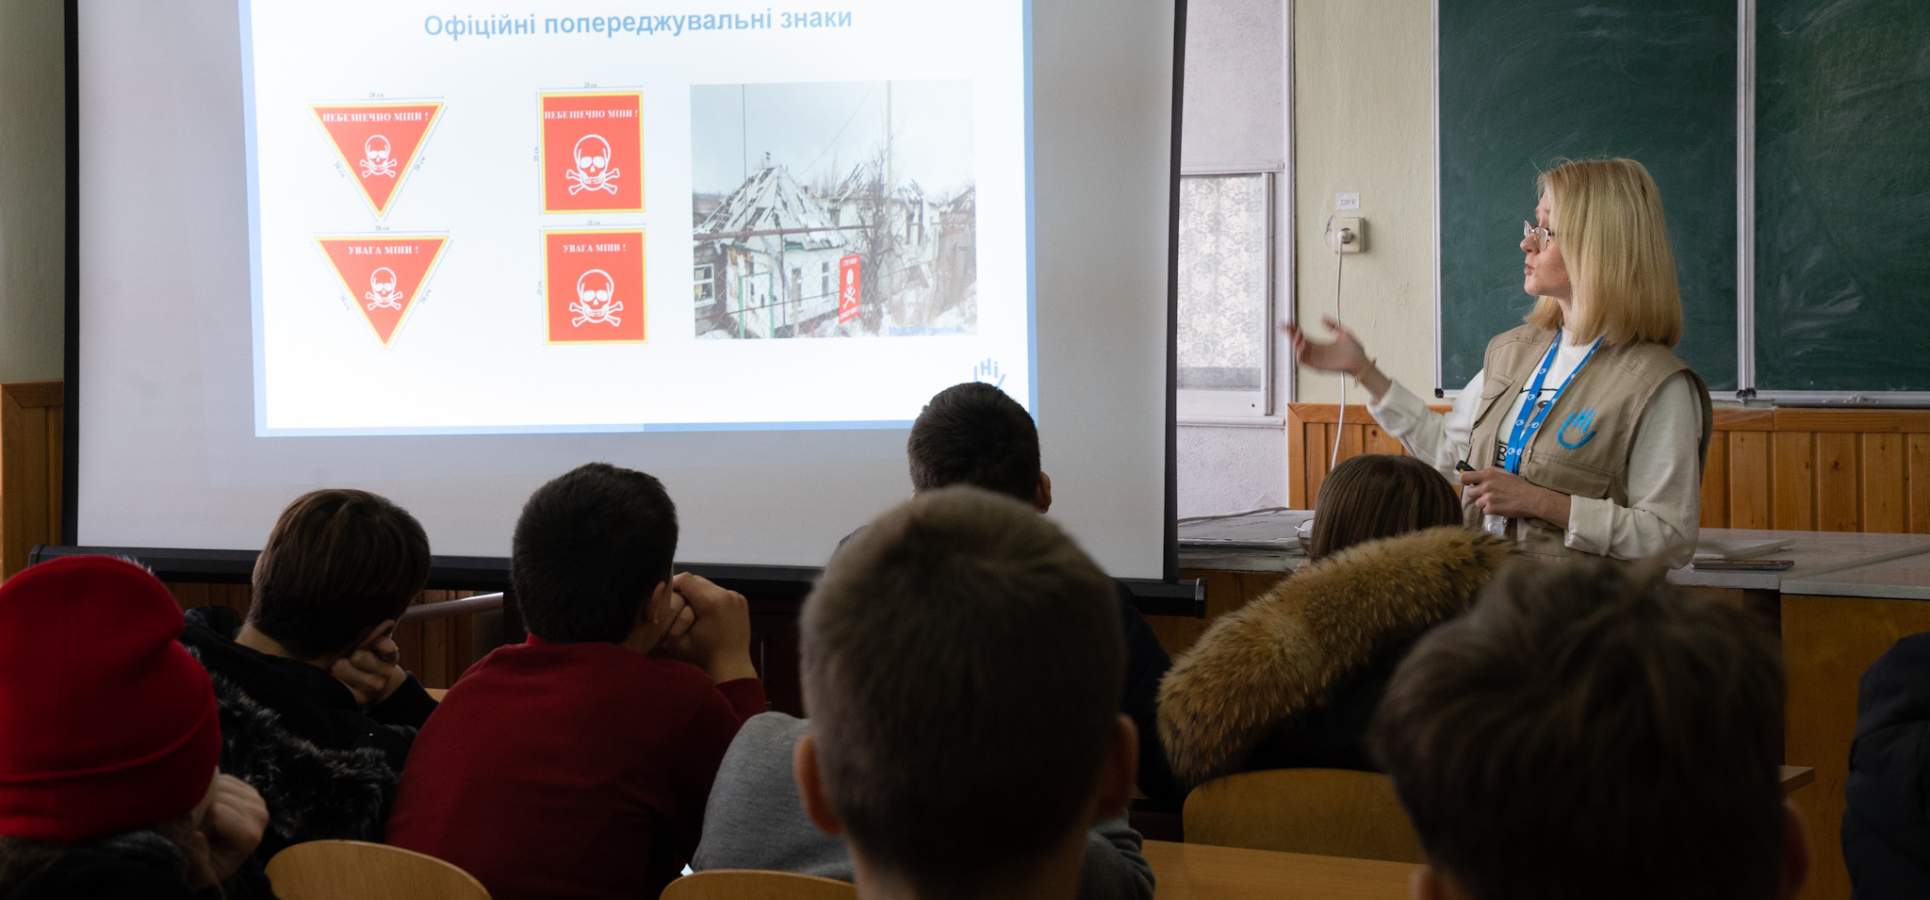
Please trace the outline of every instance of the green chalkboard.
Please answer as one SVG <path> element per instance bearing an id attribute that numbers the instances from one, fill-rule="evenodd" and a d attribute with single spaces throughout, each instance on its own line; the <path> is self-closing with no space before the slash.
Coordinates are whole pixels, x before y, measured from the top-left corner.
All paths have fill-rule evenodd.
<path id="1" fill-rule="evenodd" d="M 1756 387 L 1774 391 L 1930 391 L 1930 3 L 1923 0 L 1759 0 L 1757 16 L 1755 289 Z"/>
<path id="2" fill-rule="evenodd" d="M 1734 389 L 1737 381 L 1736 0 L 1537 0 L 1440 0 L 1439 57 L 1441 387 L 1460 388 L 1481 367 L 1483 350 L 1490 337 L 1518 323 L 1533 301 L 1522 292 L 1520 222 L 1534 216 L 1536 173 L 1562 157 L 1628 156 L 1644 163 L 1660 185 L 1685 307 L 1685 335 L 1678 351 L 1715 390 Z"/>

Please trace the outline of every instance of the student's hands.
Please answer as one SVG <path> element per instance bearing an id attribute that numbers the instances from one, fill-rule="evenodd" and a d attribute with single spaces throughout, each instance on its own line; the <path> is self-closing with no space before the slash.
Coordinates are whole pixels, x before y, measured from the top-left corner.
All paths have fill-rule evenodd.
<path id="1" fill-rule="evenodd" d="M 1477 506 L 1484 514 L 1515 518 L 1537 518 L 1565 529 L 1569 522 L 1570 496 L 1535 485 L 1522 478 L 1503 469 L 1490 467 L 1476 471 L 1460 472 L 1460 480 L 1464 486 L 1463 499 Z"/>
<path id="2" fill-rule="evenodd" d="M 209 858 L 217 883 L 230 877 L 252 856 L 262 840 L 269 818 L 264 800 L 254 788 L 240 779 L 226 774 L 216 774 L 201 808 L 201 819 L 196 824 L 196 837 L 206 842 Z"/>
<path id="3" fill-rule="evenodd" d="M 399 664 L 399 648 L 392 636 L 395 623 L 391 620 L 378 627 L 374 633 L 351 653 L 330 665 L 330 674 L 347 687 L 361 706 L 377 705 L 387 699 L 408 679 L 408 673 Z"/>
<path id="4" fill-rule="evenodd" d="M 757 676 L 750 655 L 750 628 L 747 600 L 743 595 L 723 588 L 704 578 L 688 573 L 680 573 L 672 579 L 672 590 L 683 602 L 693 621 L 679 634 L 675 623 L 661 645 L 665 654 L 701 667 L 718 683 Z"/>

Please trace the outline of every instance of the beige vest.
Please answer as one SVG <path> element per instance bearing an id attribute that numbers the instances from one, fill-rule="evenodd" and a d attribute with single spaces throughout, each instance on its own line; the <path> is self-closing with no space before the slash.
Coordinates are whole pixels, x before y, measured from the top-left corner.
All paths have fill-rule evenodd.
<path id="1" fill-rule="evenodd" d="M 1653 342 L 1622 346 L 1602 345 L 1576 377 L 1526 444 L 1519 474 L 1531 483 L 1572 496 L 1609 499 L 1626 507 L 1629 454 L 1641 415 L 1666 380 L 1678 372 L 1688 372 L 1702 406 L 1699 463 L 1706 461 L 1714 414 L 1703 379 L 1669 349 Z M 1497 464 L 1514 421 L 1507 415 L 1518 392 L 1528 383 L 1557 334 L 1524 324 L 1494 338 L 1485 350 L 1483 393 L 1477 405 L 1470 442 L 1469 463 L 1477 469 Z M 1555 557 L 1570 555 L 1563 542 L 1565 532 L 1537 519 L 1517 519 L 1510 522 L 1510 536 L 1518 539 L 1525 554 Z M 1471 527 L 1480 528 L 1483 516 L 1473 504 L 1464 504 L 1464 516 Z"/>

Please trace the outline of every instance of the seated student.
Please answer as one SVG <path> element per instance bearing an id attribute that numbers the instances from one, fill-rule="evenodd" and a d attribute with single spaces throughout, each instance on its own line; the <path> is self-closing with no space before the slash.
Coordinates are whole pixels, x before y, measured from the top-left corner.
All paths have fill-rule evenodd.
<path id="1" fill-rule="evenodd" d="M 671 575 L 678 530 L 675 508 L 660 482 L 647 474 L 599 463 L 580 467 L 538 488 L 524 506 L 513 536 L 511 581 L 530 636 L 525 644 L 496 649 L 463 675 L 418 737 L 405 770 L 388 834 L 391 843 L 450 861 L 474 874 L 497 900 L 564 897 L 656 897 L 691 857 L 717 765 L 744 719 L 767 705 L 749 655 L 749 614 L 743 597 L 690 574 Z"/>
<path id="2" fill-rule="evenodd" d="M 1393 677 L 1372 730 L 1372 747 L 1390 776 L 1430 861 L 1412 881 L 1415 900 L 1513 900 L 1519 898 L 1698 900 L 1769 900 L 1794 896 L 1810 864 L 1802 827 L 1783 799 L 1778 776 L 1783 747 L 1785 681 L 1776 636 L 1753 615 L 1736 605 L 1684 596 L 1666 584 L 1659 566 L 1576 559 L 1565 563 L 1513 566 L 1485 591 L 1472 612 L 1435 630 L 1418 644 Z"/>
<path id="3" fill-rule="evenodd" d="M 767 869 L 852 881 L 852 857 L 842 838 L 816 829 L 804 812 L 792 768 L 797 744 L 809 733 L 810 721 L 770 711 L 747 720 L 723 758 L 705 813 L 702 838 L 691 864 L 694 869 Z M 1077 895 L 1084 900 L 1152 900 L 1154 884 L 1149 864 L 1141 854 L 1141 837 L 1121 815 L 1103 820 L 1088 833 Z M 980 586 L 979 579 L 935 580 L 930 590 L 949 590 L 952 602 L 967 610 L 983 602 L 987 615 L 996 614 L 1003 599 L 987 597 L 1001 582 Z M 975 547 L 961 547 L 955 552 L 963 564 L 975 564 L 990 569 L 1013 566 L 1013 561 Z M 872 601 L 886 607 L 900 598 L 882 594 Z M 1055 595 L 1041 594 L 1039 601 L 1055 600 Z M 832 567 L 844 566 L 834 557 Z M 936 602 L 935 595 L 920 598 Z"/>
<path id="4" fill-rule="evenodd" d="M 273 816 L 257 856 L 264 863 L 287 844 L 318 839 L 379 840 L 413 736 L 436 705 L 419 683 L 396 663 L 392 632 L 400 615 L 426 583 L 430 561 L 428 540 L 418 520 L 388 500 L 365 491 L 332 489 L 312 492 L 292 501 L 273 526 L 253 570 L 251 603 L 244 624 L 231 609 L 216 607 L 192 610 L 180 638 L 210 672 L 220 706 L 223 732 L 222 767 L 260 790 Z"/>
<path id="5" fill-rule="evenodd" d="M 1016 501 L 967 487 L 924 492 L 880 518 L 833 557 L 801 614 L 801 673 L 810 725 L 795 750 L 795 773 L 803 809 L 822 830 L 846 836 L 860 898 L 1072 898 L 1077 892 L 1094 822 L 1120 814 L 1131 790 L 1137 744 L 1131 720 L 1118 712 L 1125 655 L 1113 586 L 1085 554 L 1054 525 Z"/>
<path id="6" fill-rule="evenodd" d="M 1858 705 L 1858 719 L 1851 751 L 1841 843 L 1857 900 L 1882 900 L 1930 897 L 1930 796 L 1924 788 L 1930 784 L 1930 633 L 1904 636 L 1862 675 Z"/>
<path id="7" fill-rule="evenodd" d="M 1367 454 L 1336 465 L 1320 488 L 1314 518 L 1310 565 L 1240 609 L 1217 620 L 1175 664 L 1162 686 L 1159 707 L 1161 735 L 1177 776 L 1190 785 L 1241 770 L 1302 767 L 1373 770 L 1365 745 L 1366 730 L 1391 672 L 1426 630 L 1468 608 L 1481 587 L 1510 556 L 1508 544 L 1462 529 L 1460 504 L 1446 480 L 1430 467 L 1411 457 Z"/>
<path id="8" fill-rule="evenodd" d="M 1013 497 L 1046 513 L 1053 504 L 1052 480 L 1041 468 L 1040 440 L 1036 425 L 1025 409 L 996 386 L 980 382 L 966 382 L 947 388 L 932 397 L 914 422 L 906 447 L 914 493 L 955 485 L 968 485 Z M 1115 583 L 1127 648 L 1123 709 L 1134 720 L 1139 736 L 1139 786 L 1152 808 L 1175 808 L 1182 797 L 1167 766 L 1156 732 L 1156 699 L 1161 679 L 1172 664 L 1168 655 L 1136 607 L 1132 594 L 1123 584 Z"/>
<path id="9" fill-rule="evenodd" d="M 230 900 L 269 896 L 266 880 L 244 868 L 262 837 L 269 816 L 260 795 L 244 782 L 217 770 L 222 731 L 208 675 L 176 641 L 182 622 L 181 610 L 164 585 L 134 563 L 102 557 L 70 557 L 35 565 L 0 586 L 0 895 L 10 899 L 226 897 Z"/>

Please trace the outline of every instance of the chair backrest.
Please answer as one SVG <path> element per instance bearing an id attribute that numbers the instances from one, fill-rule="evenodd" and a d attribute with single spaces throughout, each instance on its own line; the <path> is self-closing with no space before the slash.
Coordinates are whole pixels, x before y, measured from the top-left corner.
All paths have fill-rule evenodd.
<path id="1" fill-rule="evenodd" d="M 1387 775 L 1332 769 L 1279 769 L 1236 774 L 1208 782 L 1190 793 L 1184 804 L 1183 823 L 1186 842 L 1310 854 L 1419 863 L 1426 861 L 1419 841 Z"/>
<path id="2" fill-rule="evenodd" d="M 673 880 L 660 895 L 660 900 L 855 900 L 857 895 L 853 884 L 832 879 L 774 871 L 719 869 L 695 873 Z"/>
<path id="3" fill-rule="evenodd" d="M 451 863 L 427 855 L 387 845 L 345 840 L 317 840 L 293 845 L 276 854 L 265 868 L 276 896 L 284 900 L 488 900 L 490 894 L 473 876 Z"/>

